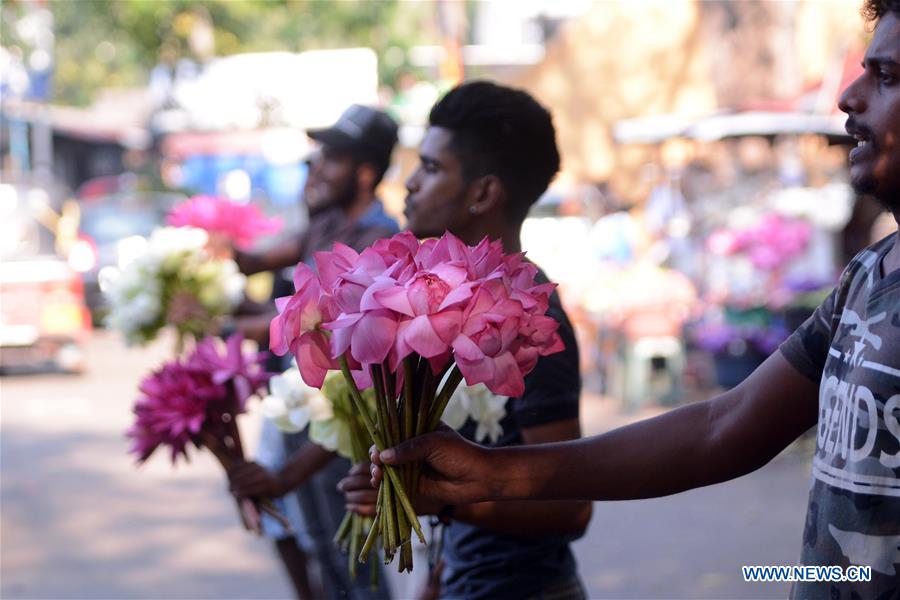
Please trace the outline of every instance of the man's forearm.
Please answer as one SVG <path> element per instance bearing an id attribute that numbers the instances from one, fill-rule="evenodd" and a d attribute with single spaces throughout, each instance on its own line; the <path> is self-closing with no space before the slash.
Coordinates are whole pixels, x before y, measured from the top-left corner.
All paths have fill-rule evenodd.
<path id="1" fill-rule="evenodd" d="M 777 351 L 739 386 L 709 401 L 687 405 L 655 418 L 639 422 L 602 435 L 571 442 L 490 451 L 489 468 L 500 479 L 490 484 L 487 499 L 576 499 L 615 500 L 657 497 L 725 481 L 748 473 L 764 465 L 800 435 L 816 423 L 818 418 L 818 385 L 795 370 Z"/>
<path id="2" fill-rule="evenodd" d="M 780 355 L 774 355 L 742 385 L 711 400 L 688 405 L 659 416 L 624 427 L 605 434 L 571 442 L 490 450 L 488 463 L 499 479 L 489 487 L 489 499 L 572 499 L 617 500 L 658 497 L 729 480 L 753 471 L 765 464 L 817 421 L 817 385 L 791 369 Z"/>
<path id="3" fill-rule="evenodd" d="M 713 458 L 700 431 L 690 431 L 697 424 L 708 420 L 708 402 L 686 406 L 650 420 L 637 423 L 603 435 L 567 442 L 491 450 L 491 457 L 502 479 L 502 485 L 493 487 L 503 495 L 500 499 L 578 499 L 613 500 L 647 498 L 671 494 L 725 479 L 714 477 Z"/>
<path id="4" fill-rule="evenodd" d="M 313 476 L 321 470 L 335 457 L 336 453 L 327 450 L 311 442 L 307 442 L 291 457 L 286 465 L 278 473 L 279 480 L 286 493 L 304 484 Z"/>
<path id="5" fill-rule="evenodd" d="M 262 254 L 246 253 L 239 251 L 235 252 L 235 259 L 240 271 L 246 275 L 250 275 L 265 271 L 272 271 L 295 265 L 301 260 L 300 246 L 296 241 L 288 240 Z"/>

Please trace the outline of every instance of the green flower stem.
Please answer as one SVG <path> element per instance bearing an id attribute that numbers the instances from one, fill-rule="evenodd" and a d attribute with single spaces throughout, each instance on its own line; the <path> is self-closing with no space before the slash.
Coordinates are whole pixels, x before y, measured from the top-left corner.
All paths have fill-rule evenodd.
<path id="1" fill-rule="evenodd" d="M 409 520 L 421 543 L 425 544 L 425 537 L 420 526 L 414 509 L 408 497 L 402 487 L 397 473 L 394 467 L 385 465 L 384 473 L 387 475 L 387 479 L 391 480 L 396 489 L 396 495 L 402 509 Z"/>
<path id="2" fill-rule="evenodd" d="M 370 588 L 373 592 L 377 590 L 378 586 L 378 569 L 374 564 L 369 568 L 370 578 Z"/>
<path id="3" fill-rule="evenodd" d="M 396 374 L 391 373 L 387 359 L 382 364 L 382 371 L 385 375 L 385 388 L 388 398 L 397 398 L 396 383 Z"/>
<path id="4" fill-rule="evenodd" d="M 351 391 L 351 396 L 356 404 L 357 410 L 362 416 L 368 430 L 378 450 L 381 451 L 385 449 L 384 439 L 374 424 L 362 397 L 352 377 L 346 357 L 342 355 L 340 359 L 341 369 Z M 411 520 L 417 535 L 421 542 L 425 544 L 425 538 L 417 519 L 413 507 L 401 485 L 394 467 L 385 465 L 386 480 L 390 481 L 396 488 L 396 495 L 402 508 Z"/>
<path id="5" fill-rule="evenodd" d="M 384 407 L 384 413 L 387 418 L 387 422 L 383 427 L 389 434 L 386 440 L 391 446 L 395 445 L 402 441 L 399 421 L 397 413 L 397 408 L 393 398 L 388 398 L 384 391 L 384 376 L 380 365 L 372 365 L 371 369 L 373 378 L 373 384 L 376 390 L 376 396 Z"/>
<path id="6" fill-rule="evenodd" d="M 341 370 L 350 389 L 354 407 L 361 416 L 366 427 L 369 433 L 378 448 L 383 450 L 383 439 L 373 420 L 357 386 L 352 376 L 347 360 L 345 356 L 341 356 L 340 361 Z"/>
<path id="7" fill-rule="evenodd" d="M 409 356 L 403 359 L 404 381 L 403 397 L 404 417 L 404 441 L 412 437 L 413 429 L 413 421 L 415 405 L 413 386 L 413 382 L 414 370 L 412 364 L 412 358 Z"/>
<path id="8" fill-rule="evenodd" d="M 354 513 L 352 520 L 352 530 L 350 544 L 350 549 L 348 555 L 348 568 L 350 573 L 351 579 L 355 580 L 357 573 L 357 562 L 355 558 L 358 554 L 360 538 L 362 534 L 361 525 L 362 527 L 362 522 L 360 516 Z"/>
<path id="9" fill-rule="evenodd" d="M 405 564 L 407 572 L 412 572 L 413 562 L 413 558 L 411 541 L 406 541 L 408 542 L 404 543 L 401 549 L 401 564 Z M 400 569 L 401 572 L 404 569 Z"/>
<path id="10" fill-rule="evenodd" d="M 394 553 L 397 546 L 397 527 L 394 500 L 391 493 L 392 487 L 390 480 L 386 480 L 381 483 L 384 490 L 384 496 L 382 506 L 384 510 L 382 518 L 384 549 L 384 558 L 385 564 L 389 564 L 393 558 Z"/>
<path id="11" fill-rule="evenodd" d="M 458 367 L 455 363 L 446 382 L 438 395 L 436 400 L 430 412 L 427 432 L 434 431 L 438 426 L 444 411 L 453 393 L 461 382 L 463 378 L 462 374 Z"/>
<path id="12" fill-rule="evenodd" d="M 348 511 L 345 515 L 333 539 L 334 543 L 341 545 L 347 534 L 351 526 L 351 521 L 354 513 Z"/>
<path id="13" fill-rule="evenodd" d="M 377 518 L 371 523 L 367 537 L 358 556 L 358 561 L 362 563 L 367 563 L 376 541 L 381 530 L 381 519 Z M 374 565 L 371 570 L 377 570 Z"/>
<path id="14" fill-rule="evenodd" d="M 435 430 L 438 426 L 444 411 L 453 393 L 461 382 L 463 378 L 461 372 L 454 362 L 451 373 L 436 399 L 434 399 L 436 387 L 443 378 L 451 363 L 447 364 L 437 378 L 433 379 L 430 386 L 426 391 L 428 397 L 435 400 L 430 404 L 431 411 L 421 410 L 419 414 L 419 421 L 416 427 L 416 435 L 421 435 Z M 415 496 L 418 488 L 421 471 L 421 464 L 414 464 L 410 479 L 410 488 Z"/>
<path id="15" fill-rule="evenodd" d="M 401 573 L 406 570 L 406 557 L 405 553 L 401 549 L 400 556 L 398 562 L 398 572 Z"/>
<path id="16" fill-rule="evenodd" d="M 396 511 L 397 518 L 396 518 L 398 530 L 397 533 L 397 546 L 398 548 L 411 540 L 411 526 L 407 517 L 403 511 Z"/>
<path id="17" fill-rule="evenodd" d="M 396 442 L 395 437 L 390 427 L 390 422 L 387 413 L 387 408 L 383 396 L 383 392 L 378 384 L 374 367 L 371 367 L 371 374 L 375 391 L 376 400 L 375 401 L 377 425 L 382 432 L 384 440 L 386 446 L 393 446 Z"/>

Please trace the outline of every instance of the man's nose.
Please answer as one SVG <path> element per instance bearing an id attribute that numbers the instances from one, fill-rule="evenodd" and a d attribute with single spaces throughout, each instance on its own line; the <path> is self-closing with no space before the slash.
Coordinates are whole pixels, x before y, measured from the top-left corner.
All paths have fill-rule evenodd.
<path id="1" fill-rule="evenodd" d="M 838 102 L 838 106 L 840 110 L 848 114 L 857 114 L 863 112 L 866 107 L 863 91 L 863 85 L 864 73 L 850 84 L 842 93 Z"/>
<path id="2" fill-rule="evenodd" d="M 406 190 L 410 193 L 414 191 L 418 188 L 417 176 L 418 170 L 416 170 L 407 178 L 405 182 L 405 186 Z"/>

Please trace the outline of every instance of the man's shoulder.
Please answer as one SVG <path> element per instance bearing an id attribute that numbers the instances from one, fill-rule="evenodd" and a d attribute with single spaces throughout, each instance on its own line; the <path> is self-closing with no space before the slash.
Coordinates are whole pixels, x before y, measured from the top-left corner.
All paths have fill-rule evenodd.
<path id="1" fill-rule="evenodd" d="M 394 235 L 400 231 L 397 221 L 384 210 L 384 205 L 382 201 L 376 198 L 362 215 L 358 218 L 354 224 L 357 229 L 364 230 L 381 231 L 386 232 L 390 235 Z"/>
<path id="2" fill-rule="evenodd" d="M 878 267 L 880 259 L 885 255 L 896 242 L 898 232 L 894 232 L 880 240 L 868 246 L 859 252 L 850 260 L 842 274 L 842 284 L 846 280 L 866 276 L 876 268 Z"/>

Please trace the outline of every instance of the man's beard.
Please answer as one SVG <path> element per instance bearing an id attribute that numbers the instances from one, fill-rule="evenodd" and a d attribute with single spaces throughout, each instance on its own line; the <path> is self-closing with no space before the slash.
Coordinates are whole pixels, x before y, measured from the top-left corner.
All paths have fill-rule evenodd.
<path id="1" fill-rule="evenodd" d="M 337 206 L 345 210 L 353 206 L 356 200 L 358 193 L 358 183 L 355 177 L 349 177 L 346 183 L 335 195 L 334 199 L 330 204 L 333 206 Z"/>
<path id="2" fill-rule="evenodd" d="M 859 195 L 863 195 L 871 197 L 883 210 L 896 214 L 900 213 L 900 195 L 892 195 L 876 194 L 878 184 L 874 177 L 869 177 L 854 181 L 851 181 L 851 185 L 854 191 Z"/>
<path id="3" fill-rule="evenodd" d="M 328 199 L 320 199 L 307 205 L 308 214 L 311 216 L 321 213 L 336 207 L 345 210 L 352 206 L 355 201 L 358 190 L 358 185 L 355 178 L 349 178 L 346 184 L 334 195 Z"/>

